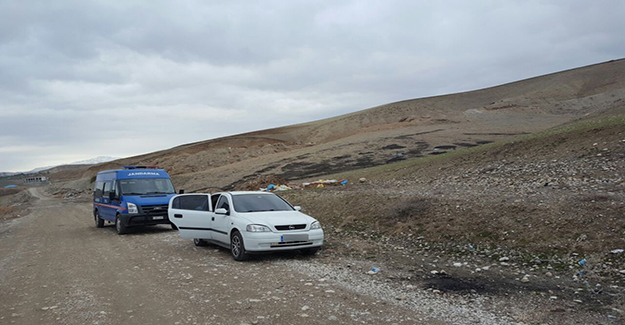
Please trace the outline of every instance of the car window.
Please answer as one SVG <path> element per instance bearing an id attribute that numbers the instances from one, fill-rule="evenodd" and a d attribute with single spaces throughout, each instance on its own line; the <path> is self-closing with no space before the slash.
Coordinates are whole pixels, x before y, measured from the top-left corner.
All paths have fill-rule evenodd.
<path id="1" fill-rule="evenodd" d="M 235 211 L 240 212 L 252 212 L 275 211 L 292 211 L 294 210 L 290 204 L 280 197 L 274 194 L 242 194 L 238 195 L 233 195 L 233 203 Z"/>
<path id="2" fill-rule="evenodd" d="M 179 203 L 180 209 L 190 210 L 205 211 L 209 211 L 208 204 L 208 195 L 186 195 L 179 197 L 180 201 Z"/>
<path id="3" fill-rule="evenodd" d="M 230 207 L 226 196 L 225 195 L 221 195 L 218 202 L 216 206 L 216 209 L 223 208 L 229 211 L 230 211 Z"/>
<path id="4" fill-rule="evenodd" d="M 180 198 L 178 197 L 179 198 L 175 198 L 172 203 L 172 208 L 175 209 L 180 209 Z"/>
<path id="5" fill-rule="evenodd" d="M 216 206 L 217 206 L 217 202 L 220 196 L 220 194 L 214 194 L 212 195 L 211 196 L 212 210 L 213 212 Z"/>

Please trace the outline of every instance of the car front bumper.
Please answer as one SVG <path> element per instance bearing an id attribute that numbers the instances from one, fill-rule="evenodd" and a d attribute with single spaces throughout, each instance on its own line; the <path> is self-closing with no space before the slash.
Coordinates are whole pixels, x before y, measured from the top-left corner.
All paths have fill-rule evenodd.
<path id="1" fill-rule="evenodd" d="M 268 232 L 244 232 L 243 236 L 246 251 L 253 252 L 280 251 L 291 250 L 296 250 L 319 247 L 323 245 L 324 234 L 322 229 L 317 229 L 313 230 L 302 231 Z"/>

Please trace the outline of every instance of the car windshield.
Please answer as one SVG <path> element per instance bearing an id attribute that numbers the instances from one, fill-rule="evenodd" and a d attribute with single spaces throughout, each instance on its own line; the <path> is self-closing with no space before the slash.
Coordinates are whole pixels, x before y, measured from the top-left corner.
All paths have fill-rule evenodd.
<path id="1" fill-rule="evenodd" d="M 169 194 L 176 193 L 172 183 L 170 179 L 154 179 L 146 178 L 144 179 L 127 179 L 118 181 L 120 185 L 121 189 L 122 195 L 138 195 L 161 194 Z"/>
<path id="2" fill-rule="evenodd" d="M 292 211 L 294 210 L 285 200 L 278 196 L 273 194 L 241 194 L 239 195 L 233 195 L 232 197 L 234 209 L 235 211 L 244 213 L 247 212 L 280 211 Z"/>

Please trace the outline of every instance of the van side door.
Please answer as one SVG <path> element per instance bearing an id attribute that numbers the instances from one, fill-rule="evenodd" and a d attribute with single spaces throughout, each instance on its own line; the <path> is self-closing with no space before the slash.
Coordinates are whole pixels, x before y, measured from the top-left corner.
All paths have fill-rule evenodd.
<path id="1" fill-rule="evenodd" d="M 101 218 L 110 221 L 115 221 L 115 213 L 116 209 L 111 203 L 109 197 L 109 193 L 114 192 L 113 185 L 115 181 L 109 180 L 104 181 L 103 193 L 102 193 L 100 209 L 101 213 Z"/>
<path id="2" fill-rule="evenodd" d="M 211 212 L 212 207 L 209 194 L 182 194 L 172 198 L 168 211 L 169 221 L 176 225 L 180 232 L 180 237 L 185 238 L 212 239 L 211 233 L 212 219 L 215 213 Z"/>
<path id="3" fill-rule="evenodd" d="M 100 214 L 101 219 L 102 217 L 102 206 L 101 206 L 103 193 L 104 183 L 103 181 L 100 181 L 96 180 L 93 195 L 93 200 L 94 210 L 98 210 Z"/>

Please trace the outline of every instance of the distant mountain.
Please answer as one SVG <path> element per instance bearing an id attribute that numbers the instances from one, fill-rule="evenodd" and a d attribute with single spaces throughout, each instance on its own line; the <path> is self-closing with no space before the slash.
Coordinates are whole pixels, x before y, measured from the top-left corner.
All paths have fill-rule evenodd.
<path id="1" fill-rule="evenodd" d="M 78 165 L 93 164 L 97 164 L 111 161 L 115 160 L 120 159 L 119 157 L 103 156 L 99 156 L 97 157 L 85 160 L 77 161 L 73 162 L 67 165 Z"/>
<path id="2" fill-rule="evenodd" d="M 103 163 L 119 159 L 121 159 L 117 157 L 105 156 L 100 156 L 85 160 L 77 161 L 67 164 L 51 166 L 41 167 L 36 168 L 28 171 L 22 172 L 0 172 L 0 177 L 4 177 L 9 176 L 20 174 L 32 174 L 48 170 L 59 166 L 74 165 L 92 165 L 96 164 Z"/>

